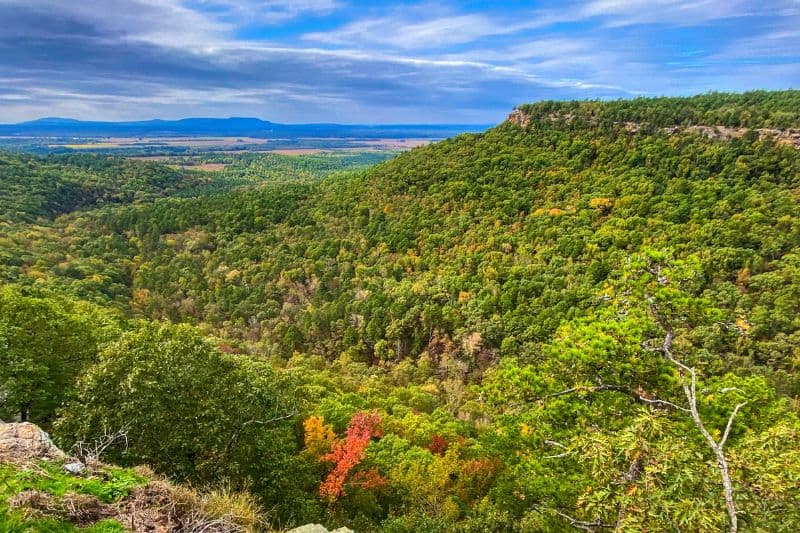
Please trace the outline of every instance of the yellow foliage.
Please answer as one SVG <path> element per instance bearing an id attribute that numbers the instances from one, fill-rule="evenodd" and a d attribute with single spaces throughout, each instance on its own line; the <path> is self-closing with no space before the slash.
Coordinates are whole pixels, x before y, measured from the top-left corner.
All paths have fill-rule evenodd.
<path id="1" fill-rule="evenodd" d="M 411 288 L 413 293 L 416 295 L 422 295 L 426 293 L 427 289 L 427 287 L 425 281 L 421 280 L 419 280 L 413 284 Z"/>
<path id="2" fill-rule="evenodd" d="M 445 517 L 451 517 L 458 512 L 453 507 L 448 490 L 461 471 L 461 466 L 458 456 L 458 451 L 454 448 L 450 448 L 445 452 L 444 456 L 434 455 L 430 462 L 422 461 L 400 464 L 393 468 L 389 474 L 392 485 L 405 487 L 413 496 L 416 504 L 430 510 L 434 516 Z"/>
<path id="3" fill-rule="evenodd" d="M 472 294 L 470 292 L 466 291 L 460 291 L 458 297 L 458 301 L 459 303 L 463 303 L 467 301 L 471 298 Z"/>
<path id="4" fill-rule="evenodd" d="M 737 318 L 735 322 L 737 327 L 742 331 L 742 333 L 746 335 L 749 331 L 750 327 L 750 325 L 745 319 L 741 318 Z"/>
<path id="5" fill-rule="evenodd" d="M 32 278 L 36 280 L 42 280 L 47 278 L 48 276 L 46 273 L 33 269 L 27 271 L 27 275 Z"/>
<path id="6" fill-rule="evenodd" d="M 137 288 L 132 290 L 132 305 L 139 308 L 143 307 L 147 304 L 150 299 L 150 290 L 146 288 Z"/>
<path id="7" fill-rule="evenodd" d="M 601 197 L 597 197 L 599 198 L 594 198 L 589 201 L 589 206 L 594 209 L 609 210 L 613 205 L 613 200 L 609 198 Z"/>
<path id="8" fill-rule="evenodd" d="M 737 285 L 741 286 L 745 286 L 749 283 L 751 275 L 751 271 L 749 268 L 745 267 L 738 272 L 736 281 Z"/>
<path id="9" fill-rule="evenodd" d="M 439 391 L 438 386 L 434 383 L 429 383 L 424 385 L 423 384 L 420 388 L 424 391 L 435 395 L 439 393 Z"/>
<path id="10" fill-rule="evenodd" d="M 335 438 L 335 434 L 331 426 L 324 424 L 324 416 L 312 416 L 304 421 L 304 440 L 307 452 L 315 456 L 320 456 L 330 451 Z"/>

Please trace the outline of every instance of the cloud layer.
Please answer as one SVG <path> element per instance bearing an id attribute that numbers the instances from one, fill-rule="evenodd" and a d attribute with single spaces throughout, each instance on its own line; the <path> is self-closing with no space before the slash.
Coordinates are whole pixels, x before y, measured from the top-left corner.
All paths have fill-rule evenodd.
<path id="1" fill-rule="evenodd" d="M 84 0 L 75 3 L 56 0 L 0 0 L 0 93 L 0 121 L 8 122 L 55 115 L 89 119 L 138 119 L 160 117 L 245 115 L 286 122 L 497 122 L 517 103 L 546 98 L 602 98 L 652 94 L 686 94 L 712 90 L 797 87 L 800 83 L 800 8 L 795 0 L 757 1 L 736 0 L 602 0 L 521 7 L 525 2 L 492 3 L 492 8 L 481 8 L 482 3 L 388 3 L 363 5 L 345 0 Z"/>

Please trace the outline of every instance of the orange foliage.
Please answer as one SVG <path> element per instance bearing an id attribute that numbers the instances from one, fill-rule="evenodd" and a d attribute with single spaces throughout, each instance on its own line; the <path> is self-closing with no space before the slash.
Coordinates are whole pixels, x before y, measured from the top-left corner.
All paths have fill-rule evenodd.
<path id="1" fill-rule="evenodd" d="M 379 437 L 384 434 L 379 427 L 381 419 L 377 412 L 369 413 L 357 412 L 352 416 L 344 439 L 340 439 L 334 442 L 331 452 L 321 457 L 320 461 L 334 463 L 334 467 L 320 487 L 320 495 L 331 500 L 337 499 L 343 492 L 348 473 L 361 462 L 365 455 L 365 451 L 372 437 Z"/>
<path id="2" fill-rule="evenodd" d="M 367 470 L 360 471 L 354 474 L 349 484 L 364 489 L 382 490 L 388 485 L 388 481 L 385 477 L 381 476 L 377 468 L 374 467 Z"/>
<path id="3" fill-rule="evenodd" d="M 445 438 L 438 434 L 434 434 L 431 439 L 431 441 L 427 448 L 434 454 L 443 455 L 447 451 L 449 444 Z"/>

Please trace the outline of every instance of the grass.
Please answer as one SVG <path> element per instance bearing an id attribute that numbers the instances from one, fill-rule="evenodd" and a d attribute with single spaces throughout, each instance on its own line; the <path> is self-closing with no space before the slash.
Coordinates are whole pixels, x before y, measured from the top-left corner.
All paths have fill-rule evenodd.
<path id="1" fill-rule="evenodd" d="M 113 503 L 125 497 L 136 487 L 145 483 L 147 479 L 137 475 L 129 470 L 118 468 L 108 468 L 90 477 L 76 477 L 62 470 L 60 464 L 51 464 L 42 462 L 25 468 L 0 464 L 0 530 L 4 533 L 69 533 L 78 531 L 96 533 L 117 533 L 125 531 L 121 524 L 114 520 L 104 520 L 85 528 L 79 528 L 68 522 L 50 518 L 38 518 L 28 515 L 22 510 L 8 508 L 8 501 L 15 495 L 27 490 L 36 490 L 60 497 L 70 493 L 90 495 L 105 503 Z"/>
<path id="2" fill-rule="evenodd" d="M 146 483 L 146 479 L 135 474 L 129 470 L 118 468 L 111 468 L 103 470 L 99 475 L 87 478 L 74 476 L 62 470 L 59 465 L 40 463 L 33 468 L 20 469 L 5 465 L 0 467 L 0 498 L 5 499 L 25 490 L 36 490 L 49 493 L 55 496 L 62 496 L 67 493 L 87 494 L 94 496 L 104 503 L 113 503 L 128 495 L 133 488 Z"/>
<path id="3" fill-rule="evenodd" d="M 217 518 L 225 518 L 240 526 L 249 533 L 257 531 L 264 521 L 262 515 L 261 508 L 257 500 L 253 495 L 246 491 L 236 492 L 227 487 L 223 487 L 203 495 L 202 500 L 202 508 L 207 515 Z"/>
<path id="4" fill-rule="evenodd" d="M 27 518 L 23 512 L 9 509 L 0 504 L 0 530 L 4 533 L 71 533 L 75 532 L 88 533 L 125 533 L 125 529 L 120 523 L 114 520 L 104 520 L 86 528 L 79 528 L 68 522 L 59 521 L 54 519 L 43 519 Z"/>

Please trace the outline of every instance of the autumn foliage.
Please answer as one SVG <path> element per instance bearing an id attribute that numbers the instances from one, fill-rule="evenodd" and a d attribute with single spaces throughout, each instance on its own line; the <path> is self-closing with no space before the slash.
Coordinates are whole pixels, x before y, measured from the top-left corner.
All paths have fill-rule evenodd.
<path id="1" fill-rule="evenodd" d="M 428 448 L 431 452 L 437 455 L 444 455 L 448 448 L 449 444 L 447 440 L 442 436 L 438 434 L 434 434 L 431 439 Z"/>
<path id="2" fill-rule="evenodd" d="M 335 439 L 335 435 L 331 426 L 324 424 L 324 416 L 311 416 L 303 422 L 304 432 L 304 441 L 306 451 L 312 455 L 318 457 L 329 452 Z"/>
<path id="3" fill-rule="evenodd" d="M 352 416 L 348 426 L 345 438 L 334 441 L 331 452 L 322 456 L 319 461 L 334 463 L 334 467 L 320 487 L 320 495 L 333 501 L 342 495 L 349 472 L 363 460 L 367 446 L 372 438 L 382 436 L 383 432 L 379 427 L 382 419 L 377 412 L 368 413 L 358 412 Z M 379 486 L 379 474 L 375 471 L 365 474 L 357 480 L 359 485 L 367 488 Z"/>

